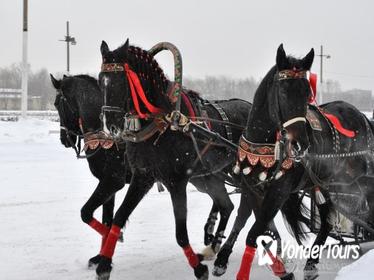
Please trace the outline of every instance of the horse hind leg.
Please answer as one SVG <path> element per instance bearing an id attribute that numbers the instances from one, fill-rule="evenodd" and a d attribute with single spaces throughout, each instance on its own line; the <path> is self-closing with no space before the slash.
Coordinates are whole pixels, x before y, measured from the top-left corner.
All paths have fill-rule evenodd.
<path id="1" fill-rule="evenodd" d="M 202 254 L 205 260 L 212 260 L 221 247 L 222 241 L 224 237 L 224 232 L 226 228 L 229 218 L 233 210 L 234 206 L 229 197 L 226 190 L 224 182 L 218 178 L 211 176 L 205 179 L 206 191 L 213 200 L 220 214 L 220 218 L 215 235 L 212 239 L 211 244 L 206 247 L 203 251 Z M 212 230 L 215 228 L 211 228 Z"/>
<path id="2" fill-rule="evenodd" d="M 252 205 L 250 199 L 248 199 L 250 194 L 243 192 L 241 195 L 240 204 L 237 212 L 237 216 L 235 220 L 234 225 L 229 236 L 217 255 L 217 258 L 214 263 L 214 268 L 212 272 L 213 276 L 222 276 L 226 272 L 229 259 L 232 252 L 233 247 L 237 240 L 239 234 L 245 225 L 252 212 Z"/>
<path id="3" fill-rule="evenodd" d="M 204 228 L 204 245 L 207 246 L 211 244 L 213 240 L 214 236 L 214 231 L 217 219 L 218 219 L 219 209 L 216 203 L 213 202 L 213 204 L 209 215 L 205 225 Z"/>
<path id="4" fill-rule="evenodd" d="M 313 244 L 313 249 L 316 245 L 320 249 L 324 245 L 329 234 L 332 228 L 332 227 L 328 220 L 331 209 L 331 201 L 327 200 L 326 202 L 320 205 L 317 204 L 320 216 L 321 222 L 321 226 L 316 238 Z M 318 276 L 318 270 L 317 265 L 319 262 L 320 253 L 318 250 L 318 254 L 314 254 L 308 259 L 304 268 L 304 280 L 315 280 Z"/>

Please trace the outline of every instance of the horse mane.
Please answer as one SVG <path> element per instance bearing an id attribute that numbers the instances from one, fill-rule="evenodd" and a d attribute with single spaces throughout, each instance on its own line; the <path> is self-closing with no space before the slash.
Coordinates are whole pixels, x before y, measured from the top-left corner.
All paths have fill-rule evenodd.
<path id="1" fill-rule="evenodd" d="M 89 75 L 84 74 L 80 74 L 78 75 L 70 76 L 74 78 L 79 78 L 85 80 L 90 83 L 98 87 L 98 80 L 96 78 Z"/>
<path id="2" fill-rule="evenodd" d="M 163 70 L 159 65 L 155 58 L 147 51 L 141 48 L 136 46 L 130 45 L 128 48 L 128 55 L 127 60 L 128 58 L 130 64 L 136 71 L 138 75 L 142 82 L 150 82 L 154 89 L 156 91 L 160 94 L 165 94 L 169 81 L 166 76 Z"/>

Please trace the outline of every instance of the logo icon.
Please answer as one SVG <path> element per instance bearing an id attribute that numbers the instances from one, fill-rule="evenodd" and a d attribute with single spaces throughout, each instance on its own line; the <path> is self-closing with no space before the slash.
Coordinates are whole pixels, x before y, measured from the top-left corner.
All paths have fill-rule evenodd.
<path id="1" fill-rule="evenodd" d="M 276 257 L 277 253 L 277 240 L 274 240 L 271 236 L 265 235 L 260 235 L 256 240 L 258 257 L 258 263 L 260 266 L 265 265 L 272 265 L 274 257 Z"/>

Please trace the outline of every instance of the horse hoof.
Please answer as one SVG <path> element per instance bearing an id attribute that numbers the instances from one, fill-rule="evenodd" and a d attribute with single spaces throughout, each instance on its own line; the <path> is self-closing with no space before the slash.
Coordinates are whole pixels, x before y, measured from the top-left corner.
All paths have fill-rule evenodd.
<path id="1" fill-rule="evenodd" d="M 201 253 L 202 257 L 203 255 L 204 260 L 209 261 L 214 259 L 216 255 L 216 253 L 213 249 L 211 245 L 210 245 L 206 247 L 205 247 L 203 251 Z"/>
<path id="2" fill-rule="evenodd" d="M 200 280 L 208 280 L 209 276 L 208 266 L 207 268 L 207 266 L 200 263 L 194 270 L 194 273 L 197 279 Z"/>
<path id="3" fill-rule="evenodd" d="M 295 280 L 294 274 L 293 273 L 289 273 L 280 278 L 282 280 Z"/>
<path id="4" fill-rule="evenodd" d="M 96 268 L 99 263 L 101 259 L 101 257 L 99 254 L 89 259 L 88 264 L 88 268 L 91 269 Z"/>
<path id="5" fill-rule="evenodd" d="M 225 265 L 220 265 L 218 266 L 214 266 L 213 270 L 212 271 L 212 275 L 215 275 L 213 276 L 219 277 L 223 275 L 223 273 L 224 275 L 227 269 L 227 266 Z"/>
<path id="6" fill-rule="evenodd" d="M 97 275 L 96 279 L 99 280 L 109 280 L 110 278 L 110 272 L 106 273 L 104 273 L 100 275 Z"/>
<path id="7" fill-rule="evenodd" d="M 318 269 L 315 264 L 307 263 L 307 264 L 304 269 L 304 280 L 312 280 L 316 279 L 319 275 L 318 273 Z"/>
<path id="8" fill-rule="evenodd" d="M 103 256 L 101 256 L 101 259 L 96 269 L 97 279 L 100 280 L 109 280 L 111 269 L 112 271 L 112 263 L 111 259 Z"/>

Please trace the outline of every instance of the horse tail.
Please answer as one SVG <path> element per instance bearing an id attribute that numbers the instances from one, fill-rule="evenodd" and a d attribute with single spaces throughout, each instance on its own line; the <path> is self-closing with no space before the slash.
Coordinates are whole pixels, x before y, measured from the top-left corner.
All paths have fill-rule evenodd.
<path id="1" fill-rule="evenodd" d="M 284 218 L 285 224 L 289 231 L 294 237 L 299 244 L 301 244 L 301 241 L 307 238 L 304 228 L 303 224 L 309 228 L 310 216 L 310 210 L 306 207 L 302 201 L 304 195 L 299 195 L 299 193 L 292 193 L 287 201 L 283 205 L 281 210 Z"/>

